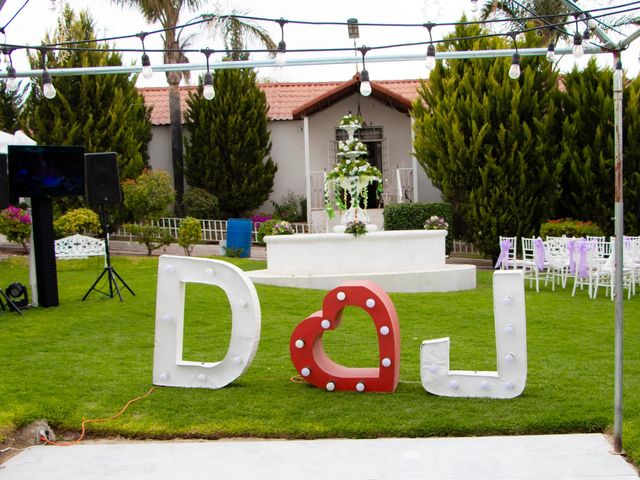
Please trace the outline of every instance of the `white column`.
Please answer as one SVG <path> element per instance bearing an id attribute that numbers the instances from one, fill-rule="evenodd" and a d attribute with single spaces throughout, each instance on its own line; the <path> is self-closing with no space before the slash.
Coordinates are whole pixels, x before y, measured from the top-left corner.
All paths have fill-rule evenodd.
<path id="1" fill-rule="evenodd" d="M 310 158 L 310 149 L 309 126 L 309 117 L 306 115 L 303 119 L 304 147 L 305 165 L 305 181 L 306 195 L 307 221 L 309 224 L 311 229 L 313 230 L 311 211 L 311 207 L 312 199 L 311 195 Z"/>

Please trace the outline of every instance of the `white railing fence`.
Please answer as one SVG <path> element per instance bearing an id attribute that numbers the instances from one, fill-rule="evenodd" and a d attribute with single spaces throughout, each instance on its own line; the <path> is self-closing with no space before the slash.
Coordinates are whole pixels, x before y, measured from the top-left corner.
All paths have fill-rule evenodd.
<path id="1" fill-rule="evenodd" d="M 202 241 L 209 242 L 218 242 L 227 238 L 227 220 L 217 220 L 201 219 L 202 235 Z M 168 229 L 173 238 L 177 238 L 180 225 L 183 219 L 181 218 L 162 218 L 152 223 L 156 226 Z M 134 236 L 121 227 L 111 235 L 111 239 L 120 239 L 130 241 L 134 241 Z M 295 233 L 310 233 L 310 227 L 308 223 L 291 223 Z M 253 223 L 252 234 L 252 242 L 257 242 L 257 236 L 259 224 Z"/>

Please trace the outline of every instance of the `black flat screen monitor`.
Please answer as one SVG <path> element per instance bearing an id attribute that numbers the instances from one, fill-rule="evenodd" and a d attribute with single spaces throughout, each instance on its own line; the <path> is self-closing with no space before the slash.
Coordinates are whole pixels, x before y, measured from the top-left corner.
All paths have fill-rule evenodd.
<path id="1" fill-rule="evenodd" d="M 84 154 L 84 147 L 72 146 L 40 146 L 8 145 L 8 177 L 9 191 L 12 197 L 34 197 L 38 198 L 47 197 L 84 195 L 85 181 Z"/>

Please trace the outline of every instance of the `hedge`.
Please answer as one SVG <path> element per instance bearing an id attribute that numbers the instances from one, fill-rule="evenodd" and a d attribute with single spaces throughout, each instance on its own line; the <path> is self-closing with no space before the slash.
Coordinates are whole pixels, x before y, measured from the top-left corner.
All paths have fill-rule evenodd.
<path id="1" fill-rule="evenodd" d="M 423 229 L 425 221 L 433 215 L 444 217 L 449 225 L 448 234 L 446 238 L 446 252 L 450 253 L 453 246 L 453 213 L 451 205 L 445 202 L 438 202 L 436 203 L 410 203 L 394 204 L 386 206 L 383 211 L 384 221 L 384 230 L 416 230 Z"/>

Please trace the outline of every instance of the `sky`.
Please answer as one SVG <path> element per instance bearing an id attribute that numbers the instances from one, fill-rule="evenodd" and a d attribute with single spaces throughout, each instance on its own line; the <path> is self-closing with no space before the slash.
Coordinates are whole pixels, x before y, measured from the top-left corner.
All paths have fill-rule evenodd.
<path id="1" fill-rule="evenodd" d="M 395 2 L 387 0 L 324 0 L 317 2 L 294 0 L 222 0 L 218 2 L 209 2 L 197 12 L 188 12 L 180 19 L 183 24 L 200 13 L 220 11 L 227 13 L 234 9 L 239 13 L 260 17 L 303 20 L 343 22 L 350 18 L 357 18 L 360 23 L 399 23 L 454 22 L 464 14 L 472 18 L 471 0 L 404 0 Z M 41 0 L 29 0 L 24 8 L 5 30 L 4 40 L 0 33 L 0 43 L 39 45 L 47 32 L 54 31 L 61 1 Z M 135 8 L 119 7 L 110 0 L 67 0 L 74 10 L 87 9 L 92 13 L 98 37 L 119 36 L 154 30 L 160 26 L 147 24 Z M 334 52 L 323 55 L 334 56 L 354 55 L 354 64 L 313 66 L 285 66 L 281 68 L 261 68 L 259 73 L 260 78 L 281 81 L 317 81 L 346 80 L 356 72 L 355 62 L 362 57 L 354 52 Z M 284 38 L 289 49 L 304 48 L 343 48 L 354 47 L 354 41 L 348 38 L 345 26 L 302 26 L 289 23 L 284 26 Z M 428 41 L 428 33 L 423 27 L 411 28 L 380 28 L 361 26 L 356 46 Z M 422 61 L 399 61 L 367 64 L 371 79 L 406 79 L 425 78 L 427 72 Z M 623 55 L 623 63 L 629 77 L 637 75 L 640 68 L 638 57 L 640 39 Z M 221 39 L 211 39 L 204 30 L 189 29 L 196 33 L 190 48 L 223 48 Z M 0 13 L 0 26 L 4 26 L 26 0 L 7 0 Z M 166 82 L 164 73 L 155 73 L 151 80 L 139 78 L 137 86 L 164 86 Z M 18 71 L 29 68 L 24 51 L 15 51 L 12 57 L 14 65 Z M 426 51 L 424 45 L 410 48 L 385 50 L 383 54 L 420 54 Z M 626 3 L 601 0 L 577 2 L 586 8 Z M 115 45 L 119 48 L 141 48 L 139 38 L 120 40 Z M 280 40 L 280 28 L 277 23 L 263 23 L 276 43 Z M 145 46 L 150 49 L 163 47 L 160 35 L 146 37 Z M 450 32 L 450 28 L 436 27 L 431 31 L 435 40 Z M 287 57 L 305 59 L 322 57 L 319 53 L 291 54 Z M 561 69 L 571 69 L 576 61 L 568 55 L 561 63 Z M 140 53 L 125 53 L 125 63 L 139 62 Z M 204 54 L 194 53 L 189 56 L 192 63 L 204 63 Z M 161 53 L 150 53 L 152 65 L 162 63 Z M 598 55 L 599 62 L 611 65 L 611 55 Z M 221 61 L 221 54 L 214 54 L 211 58 L 212 62 Z M 577 65 L 586 64 L 588 54 Z M 379 53 L 369 51 L 368 59 Z M 255 53 L 251 59 L 265 58 Z"/>

